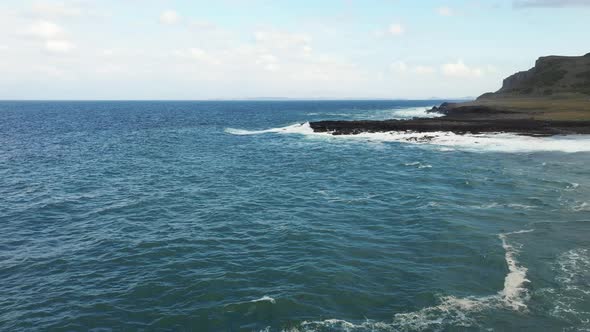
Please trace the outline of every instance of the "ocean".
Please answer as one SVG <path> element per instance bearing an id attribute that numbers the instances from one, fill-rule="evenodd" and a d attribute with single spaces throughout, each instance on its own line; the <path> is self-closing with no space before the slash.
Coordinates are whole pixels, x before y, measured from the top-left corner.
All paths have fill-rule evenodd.
<path id="1" fill-rule="evenodd" d="M 339 136 L 313 133 L 306 122 L 330 119 L 378 119 L 432 116 L 424 111 L 441 101 L 232 101 L 0 102 L 0 331 L 524 331 L 590 331 L 590 137 L 528 137 L 505 134 L 475 135 L 388 133 Z"/>

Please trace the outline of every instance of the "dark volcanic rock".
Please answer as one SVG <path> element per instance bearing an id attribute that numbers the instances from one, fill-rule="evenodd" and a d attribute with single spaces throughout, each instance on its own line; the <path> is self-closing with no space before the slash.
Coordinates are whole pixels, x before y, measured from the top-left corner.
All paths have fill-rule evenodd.
<path id="1" fill-rule="evenodd" d="M 444 118 L 436 118 L 434 119 L 394 120 L 378 121 L 327 121 L 311 122 L 310 125 L 315 132 L 328 132 L 334 135 L 352 135 L 367 132 L 386 132 L 393 131 L 428 132 L 449 131 L 458 134 L 473 133 L 471 134 L 506 132 L 528 135 L 536 135 L 543 136 L 573 134 L 590 134 L 590 122 L 554 121 L 543 121 L 522 119 L 514 120 L 467 120 Z"/>
<path id="2" fill-rule="evenodd" d="M 428 112 L 426 113 L 436 113 L 447 114 L 449 110 L 455 107 L 456 103 L 443 102 L 439 107 L 435 106 L 431 109 L 426 111 Z"/>
<path id="3" fill-rule="evenodd" d="M 521 113 L 504 110 L 482 105 L 474 105 L 464 106 L 452 103 L 444 103 L 440 106 L 431 108 L 430 112 L 437 112 L 445 115 L 438 118 L 418 118 L 407 120 L 361 121 L 322 121 L 309 123 L 314 132 L 329 132 L 335 135 L 352 135 L 367 132 L 409 131 L 414 132 L 426 132 L 449 131 L 458 134 L 473 133 L 471 134 L 506 132 L 528 135 L 543 135 L 590 134 L 590 121 L 546 121 L 530 119 Z"/>

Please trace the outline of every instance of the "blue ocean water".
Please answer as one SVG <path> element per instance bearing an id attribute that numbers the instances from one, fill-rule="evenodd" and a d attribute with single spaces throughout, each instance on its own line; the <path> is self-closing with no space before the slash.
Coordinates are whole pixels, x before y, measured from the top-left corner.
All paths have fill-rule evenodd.
<path id="1" fill-rule="evenodd" d="M 444 133 L 427 140 L 407 134 L 379 134 L 350 137 L 314 136 L 304 122 L 325 119 L 380 119 L 419 116 L 439 101 L 294 101 L 122 102 L 0 102 L 0 330 L 5 331 L 403 331 L 584 331 L 590 329 L 590 142 L 587 137 L 561 138 L 533 138 L 504 135 L 460 137 Z"/>

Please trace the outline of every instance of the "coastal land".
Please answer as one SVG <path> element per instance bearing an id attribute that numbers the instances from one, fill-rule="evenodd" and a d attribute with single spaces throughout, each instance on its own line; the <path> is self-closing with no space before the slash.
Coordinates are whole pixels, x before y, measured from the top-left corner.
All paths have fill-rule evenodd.
<path id="1" fill-rule="evenodd" d="M 473 101 L 457 103 L 444 103 L 438 107 L 434 107 L 428 112 L 437 112 L 444 116 L 433 118 L 416 118 L 408 120 L 359 121 L 321 121 L 309 123 L 314 132 L 328 132 L 334 135 L 348 135 L 369 132 L 407 131 L 416 132 L 430 132 L 449 131 L 458 134 L 472 133 L 473 134 L 502 132 L 536 136 L 543 136 L 577 134 L 590 134 L 590 53 L 583 56 L 549 56 L 539 58 L 530 70 L 517 73 L 505 79 L 501 89 L 493 93 L 486 93 Z"/>

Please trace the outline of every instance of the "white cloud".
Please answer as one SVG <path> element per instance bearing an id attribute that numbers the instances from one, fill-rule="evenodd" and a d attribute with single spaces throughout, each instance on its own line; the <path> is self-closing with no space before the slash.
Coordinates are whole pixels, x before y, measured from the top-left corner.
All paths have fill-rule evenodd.
<path id="1" fill-rule="evenodd" d="M 193 61 L 195 60 L 201 63 L 204 63 L 212 65 L 219 65 L 223 62 L 219 58 L 211 53 L 204 50 L 200 48 L 189 48 L 191 49 L 180 50 L 176 50 L 171 53 L 179 58 Z"/>
<path id="2" fill-rule="evenodd" d="M 54 40 L 50 39 L 45 42 L 45 47 L 48 51 L 56 53 L 66 53 L 70 51 L 75 47 L 70 41 L 64 40 Z"/>
<path id="3" fill-rule="evenodd" d="M 266 70 L 272 72 L 278 71 L 280 68 L 280 66 L 278 64 L 274 63 L 270 63 L 264 66 L 265 71 Z"/>
<path id="4" fill-rule="evenodd" d="M 401 24 L 397 23 L 390 25 L 388 31 L 391 35 L 398 36 L 404 34 L 405 30 L 405 29 Z"/>
<path id="5" fill-rule="evenodd" d="M 258 61 L 257 62 L 258 64 L 263 63 L 274 63 L 278 61 L 278 60 L 275 55 L 269 54 L 265 54 L 260 56 Z"/>
<path id="6" fill-rule="evenodd" d="M 513 0 L 513 8 L 556 8 L 573 7 L 577 7 L 590 6 L 590 1 L 586 0 Z"/>
<path id="7" fill-rule="evenodd" d="M 420 65 L 413 68 L 414 73 L 422 75 L 429 74 L 431 74 L 435 72 L 435 70 L 433 67 Z"/>
<path id="8" fill-rule="evenodd" d="M 462 60 L 458 60 L 457 62 L 444 64 L 440 67 L 442 72 L 445 76 L 456 77 L 480 77 L 484 74 L 485 70 L 481 68 L 477 67 L 470 67 L 465 64 Z"/>
<path id="9" fill-rule="evenodd" d="M 28 32 L 30 35 L 41 38 L 55 38 L 63 33 L 63 29 L 58 25 L 52 22 L 42 20 L 44 21 L 39 21 L 34 23 L 29 27 Z"/>
<path id="10" fill-rule="evenodd" d="M 408 69 L 408 67 L 406 63 L 402 61 L 398 61 L 393 63 L 390 65 L 391 70 L 400 73 L 406 72 Z"/>
<path id="11" fill-rule="evenodd" d="M 191 48 L 189 51 L 191 56 L 196 60 L 210 64 L 217 65 L 221 64 L 220 60 L 214 56 L 203 50 L 198 48 Z"/>
<path id="12" fill-rule="evenodd" d="M 66 73 L 61 69 L 55 66 L 47 65 L 36 65 L 31 68 L 32 72 L 39 74 L 50 77 L 54 79 L 58 78 L 61 79 L 67 79 L 68 77 Z"/>
<path id="13" fill-rule="evenodd" d="M 74 17 L 81 16 L 83 12 L 81 8 L 71 5 L 67 5 L 63 2 L 36 2 L 31 7 L 31 11 L 36 15 L 43 17 Z"/>
<path id="14" fill-rule="evenodd" d="M 255 40 L 258 45 L 267 47 L 280 49 L 303 48 L 307 46 L 311 43 L 312 39 L 311 37 L 305 34 L 285 32 L 281 31 L 272 30 L 270 31 L 257 31 L 255 34 Z"/>
<path id="15" fill-rule="evenodd" d="M 255 62 L 257 65 L 261 65 L 264 69 L 271 72 L 278 71 L 280 68 L 277 57 L 271 54 L 261 54 Z"/>
<path id="16" fill-rule="evenodd" d="M 436 71 L 434 67 L 422 65 L 411 66 L 406 63 L 403 61 L 396 61 L 390 65 L 390 69 L 395 72 L 398 73 L 413 73 L 421 75 L 432 74 Z"/>
<path id="17" fill-rule="evenodd" d="M 334 88 L 334 84 L 341 85 L 350 85 L 354 87 L 359 82 L 367 79 L 367 75 L 355 65 L 344 60 L 328 56 L 318 56 L 308 62 L 302 63 L 291 63 L 285 71 L 289 72 L 288 77 L 290 80 L 303 82 L 311 88 L 325 85 L 329 89 Z"/>
<path id="18" fill-rule="evenodd" d="M 220 28 L 215 24 L 214 23 L 204 20 L 194 20 L 189 23 L 189 27 L 194 29 L 201 30 L 214 30 Z"/>
<path id="19" fill-rule="evenodd" d="M 450 7 L 442 6 L 437 9 L 438 14 L 442 16 L 452 16 L 454 13 L 452 9 Z"/>
<path id="20" fill-rule="evenodd" d="M 161 13 L 160 17 L 160 21 L 162 24 L 166 24 L 171 25 L 178 23 L 180 21 L 180 17 L 176 11 L 172 10 L 166 10 Z"/>
<path id="21" fill-rule="evenodd" d="M 119 65 L 115 64 L 103 64 L 94 68 L 94 72 L 99 75 L 107 76 L 110 75 L 120 75 L 124 73 L 125 73 L 126 67 L 124 66 Z"/>
<path id="22" fill-rule="evenodd" d="M 197 48 L 191 48 L 189 51 L 192 56 L 196 58 L 202 58 L 206 56 L 206 52 L 201 49 Z"/>
<path id="23" fill-rule="evenodd" d="M 60 26 L 50 21 L 40 20 L 30 25 L 27 34 L 40 39 L 42 43 L 40 45 L 50 52 L 55 53 L 65 53 L 69 52 L 75 48 L 75 45 L 70 41 L 65 38 L 65 30 Z"/>
<path id="24" fill-rule="evenodd" d="M 195 21 L 179 8 L 174 7 L 170 2 L 152 13 L 152 23 L 158 24 L 163 9 L 176 9 L 176 24 L 154 36 L 157 40 L 132 37 L 143 28 L 140 20 L 123 27 L 130 33 L 121 35 L 121 29 L 103 28 L 110 20 L 93 20 L 88 14 L 95 8 L 113 15 L 135 9 L 129 3 L 139 4 L 138 0 L 124 1 L 114 6 L 90 0 L 28 0 L 9 2 L 17 5 L 0 4 L 0 24 L 6 33 L 0 43 L 0 63 L 4 86 L 14 86 L 18 83 L 36 79 L 31 69 L 37 64 L 52 66 L 46 69 L 47 75 L 84 78 L 83 84 L 55 83 L 55 91 L 68 91 L 71 97 L 127 97 L 131 98 L 196 97 L 277 95 L 312 97 L 317 96 L 388 96 L 393 93 L 400 97 L 412 97 L 431 94 L 452 95 L 474 94 L 498 83 L 497 77 L 505 73 L 505 67 L 498 67 L 498 74 L 492 75 L 485 65 L 466 58 L 467 64 L 479 66 L 486 79 L 460 80 L 449 86 L 443 75 L 442 66 L 445 62 L 454 63 L 457 57 L 439 62 L 425 54 L 417 44 L 402 50 L 389 43 L 380 45 L 379 49 L 368 47 L 375 41 L 371 34 L 372 30 L 340 23 L 329 24 L 331 31 L 323 30 L 326 22 L 313 23 L 303 22 L 300 30 L 288 30 L 266 25 L 220 24 L 211 16 L 194 17 Z M 394 17 L 378 26 L 382 38 L 394 38 L 392 34 L 401 34 L 401 39 L 413 33 L 413 29 L 403 17 Z M 54 95 L 41 89 L 23 90 L 22 95 L 37 98 Z M 449 2 L 441 2 L 430 9 L 431 14 L 437 16 L 436 7 L 445 4 L 456 6 Z M 382 71 L 393 60 L 404 60 L 391 64 L 389 72 Z M 382 73 L 384 81 L 378 82 L 375 78 Z M 369 34 L 366 39 L 358 39 L 359 34 Z M 391 31 L 390 23 L 401 23 Z M 0 95 L 7 96 L 6 89 L 0 89 Z M 451 51 L 439 56 L 452 56 Z M 466 71 L 476 76 L 478 71 Z M 61 56 L 47 56 L 50 52 Z M 351 47 L 350 39 L 356 39 Z"/>

